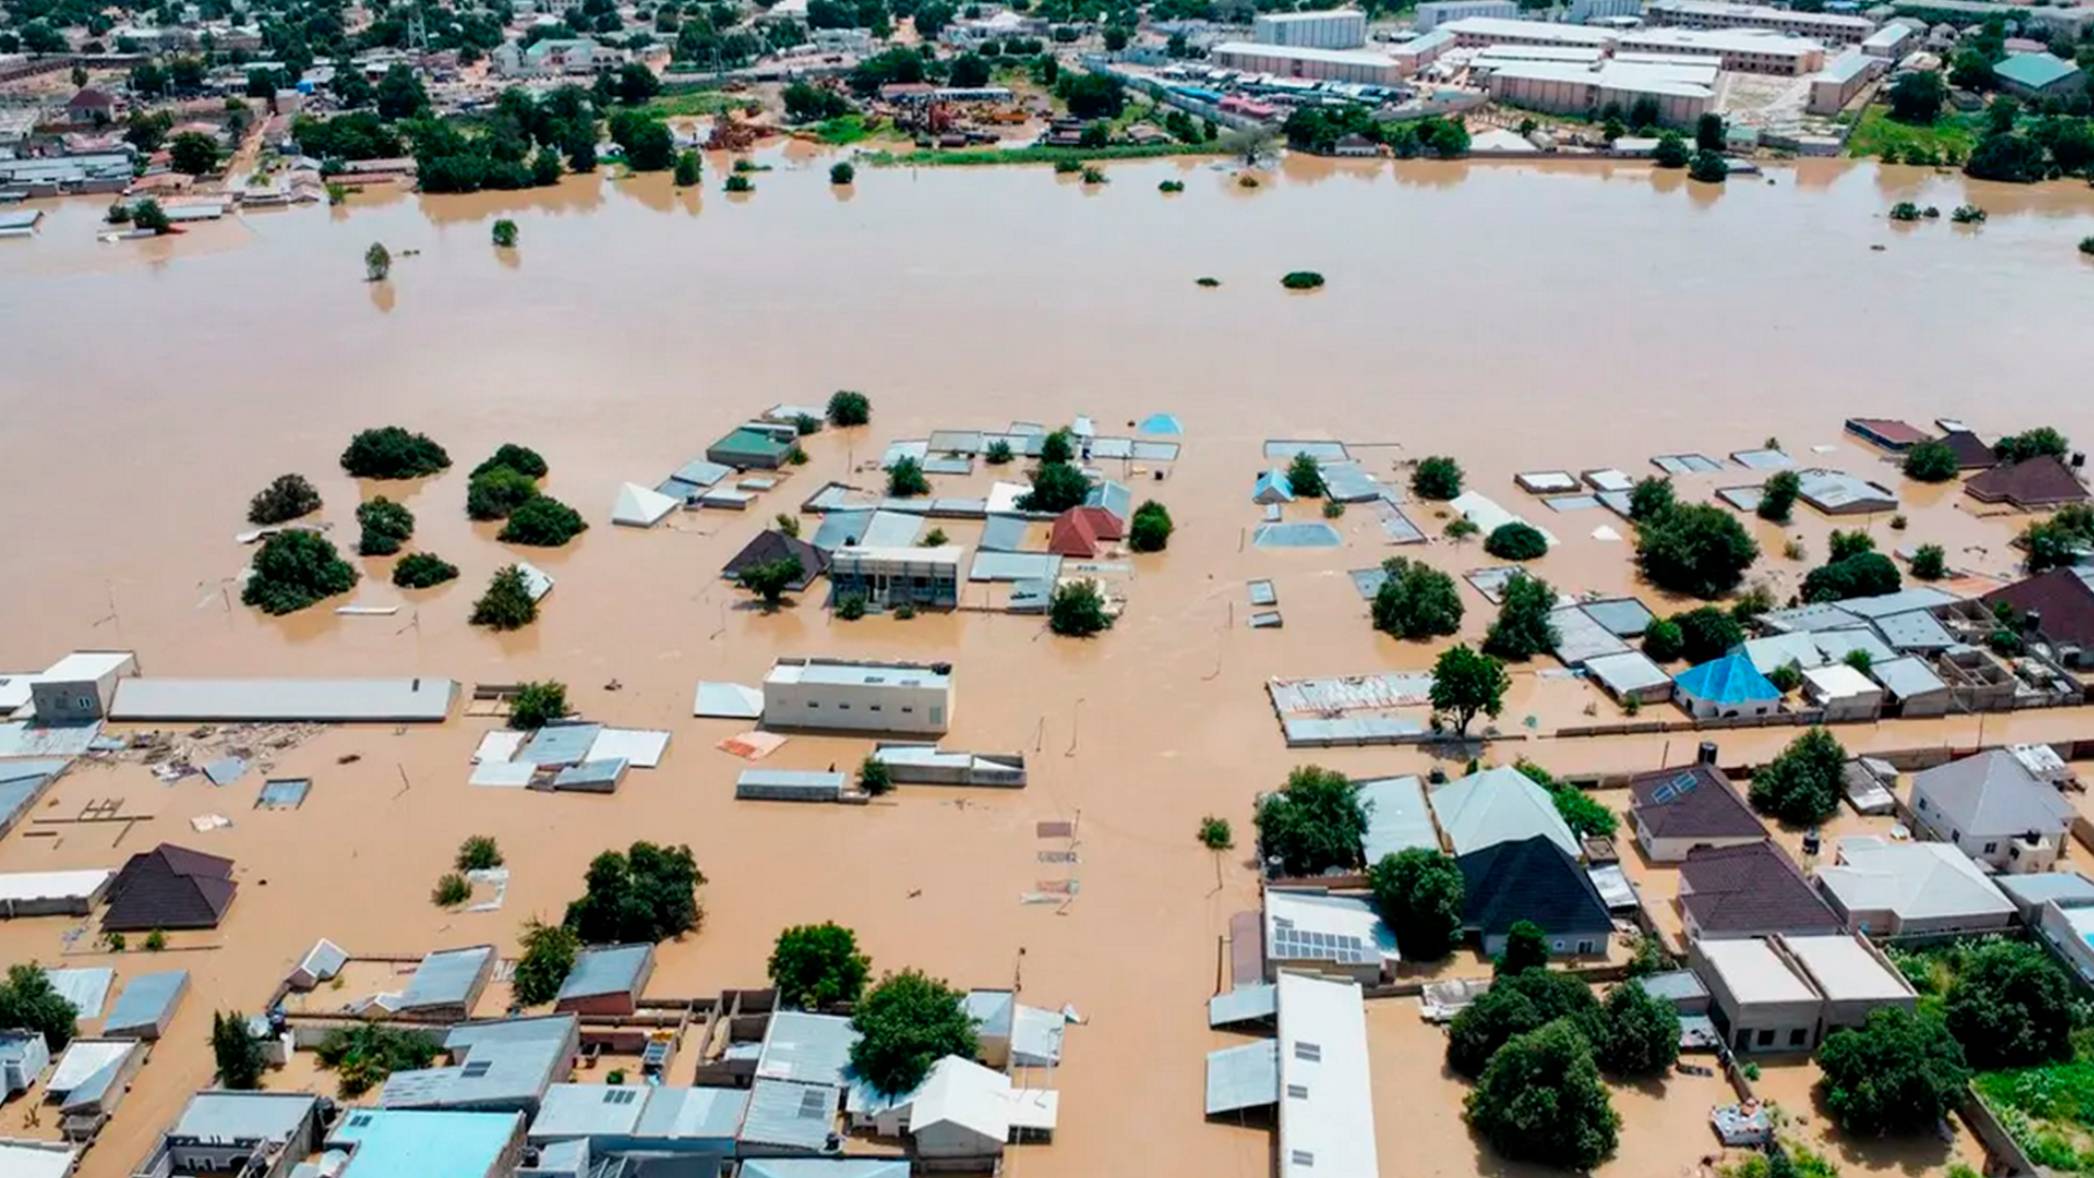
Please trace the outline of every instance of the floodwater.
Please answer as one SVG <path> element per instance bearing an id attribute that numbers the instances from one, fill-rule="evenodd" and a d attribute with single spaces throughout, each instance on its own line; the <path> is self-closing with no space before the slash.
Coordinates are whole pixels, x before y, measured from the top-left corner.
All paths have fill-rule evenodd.
<path id="1" fill-rule="evenodd" d="M 468 788 L 467 759 L 487 719 L 423 729 L 337 729 L 271 755 L 273 772 L 315 779 L 302 810 L 251 810 L 257 783 L 160 785 L 138 764 L 75 771 L 38 815 L 65 818 L 104 798 L 149 821 L 0 842 L 0 871 L 111 865 L 164 839 L 236 858 L 241 896 L 217 933 L 177 935 L 167 958 L 95 953 L 58 918 L 0 925 L 0 959 L 193 970 L 196 988 L 82 1173 L 123 1176 L 208 1069 L 209 1011 L 256 1006 L 317 935 L 371 955 L 514 938 L 526 915 L 557 916 L 595 853 L 640 837 L 690 843 L 709 878 L 704 929 L 664 950 L 651 995 L 700 995 L 757 983 L 779 927 L 829 918 L 857 928 L 878 969 L 917 965 L 964 985 L 1022 984 L 1028 1002 L 1082 1012 L 1067 1041 L 1057 1142 L 1012 1152 L 1017 1175 L 1269 1174 L 1270 1136 L 1201 1122 L 1203 1051 L 1235 1041 L 1204 1027 L 1229 914 L 1256 902 L 1243 851 L 1216 860 L 1192 836 L 1203 813 L 1229 817 L 1247 843 L 1251 797 L 1311 758 L 1360 774 L 1426 766 L 1414 751 L 1286 751 L 1261 686 L 1265 677 L 1427 666 L 1435 648 L 1376 637 L 1344 572 L 1390 555 L 1369 512 L 1347 514 L 1338 551 L 1254 550 L 1249 489 L 1264 437 L 1343 437 L 1380 473 L 1431 452 L 1457 455 L 1475 486 L 1565 539 L 1536 569 L 1565 590 L 1631 591 L 1627 545 L 1591 538 L 1606 513 L 1552 514 L 1511 485 L 1518 469 L 1618 467 L 1639 476 L 1658 452 L 1727 453 L 1777 437 L 1801 459 L 1889 481 L 1905 498 L 1910 530 L 1867 519 L 1883 546 L 1938 540 L 1970 572 L 2005 574 L 2014 519 L 1978 518 L 1951 489 L 1917 490 L 1838 426 L 1845 415 L 1962 416 L 1989 433 L 2046 423 L 2094 439 L 2083 383 L 2094 194 L 2065 185 L 2013 191 L 1912 170 L 1811 162 L 1710 190 L 1636 166 L 1342 165 L 1290 159 L 1248 190 L 1212 161 L 1117 165 L 1092 189 L 1040 169 L 861 170 L 852 189 L 831 189 L 823 160 L 773 156 L 751 195 L 681 192 L 664 179 L 571 179 L 552 192 L 430 199 L 400 194 L 245 216 L 154 243 L 97 244 L 97 201 L 54 202 L 36 239 L 0 243 L 7 376 L 0 378 L 0 667 L 33 671 L 72 647 L 134 647 L 153 674 L 425 674 L 491 682 L 557 676 L 592 719 L 672 730 L 669 757 L 609 798 Z M 810 601 L 770 616 L 745 608 L 716 571 L 767 518 L 876 457 L 889 439 L 1091 413 L 1105 434 L 1158 410 L 1184 419 L 1184 457 L 1136 493 L 1168 503 L 1180 526 L 1168 553 L 1137 558 L 1124 621 L 1094 642 L 1053 640 L 1036 620 L 977 613 L 833 622 Z M 687 716 L 696 679 L 755 681 L 778 654 L 950 659 L 960 686 L 949 747 L 1025 751 L 1033 781 L 1023 792 L 911 788 L 864 809 L 733 802 L 737 760 L 711 747 L 739 726 Z M 462 567 L 452 586 L 402 594 L 373 559 L 351 600 L 404 606 L 395 617 L 262 617 L 236 604 L 246 498 L 287 469 L 315 479 L 338 543 L 353 544 L 355 502 L 383 490 L 418 513 L 414 543 Z M 617 484 L 654 481 L 772 402 L 819 403 L 840 386 L 872 396 L 874 425 L 810 438 L 812 461 L 745 515 L 690 513 L 648 533 L 608 525 Z M 505 440 L 538 447 L 553 467 L 545 489 L 580 508 L 594 528 L 561 552 L 509 550 L 462 513 L 465 471 Z M 1560 771 L 1631 770 L 1686 756 L 1689 741 L 1545 740 L 1595 699 L 1582 685 L 1522 671 L 1501 727 L 1541 738 L 1520 750 Z M 429 432 L 451 450 L 454 470 L 414 486 L 357 486 L 334 463 L 353 430 L 391 421 Z M 1625 1147 L 1609 1174 L 1676 1173 L 1712 1148 L 1697 1103 L 1630 1093 Z M 499 913 L 444 913 L 426 899 L 461 837 L 496 835 L 516 876 Z M 559 579 L 537 625 L 507 637 L 473 630 L 464 617 L 491 570 L 523 555 Z M 1377 1060 L 1377 1106 L 1455 1143 L 1431 1173 L 1480 1169 L 1453 1095 Z M 1980 720 L 1842 729 L 1854 748 L 1976 741 Z M 1987 206 L 1982 228 L 1893 227 L 1882 214 L 1896 200 Z M 2061 736 L 2084 729 L 2079 713 L 2026 713 L 1984 721 L 1988 740 Z M 853 765 L 866 741 L 794 738 L 767 765 Z M 1076 820 L 1079 866 L 1040 863 L 1035 822 Z M 1245 629 L 1244 579 L 1273 579 L 1286 628 Z M 1811 564 L 1781 558 L 1782 531 L 1755 521 L 1774 584 L 1791 588 Z M 1456 571 L 1492 561 L 1439 540 L 1404 552 Z M 1726 735 L 1726 760 L 1765 755 L 1790 733 Z M 390 282 L 365 284 L 361 256 L 377 240 L 396 256 Z M 1021 905 L 1020 894 L 1074 874 L 1070 905 Z M 1829 522 L 1800 507 L 1793 533 L 1821 557 Z M 1290 296 L 1276 280 L 1295 268 L 1325 273 L 1322 292 Z M 1735 467 L 1681 486 L 1694 495 L 1759 477 Z M 1391 1169 L 1412 1137 L 1399 1118 L 1378 1130 Z M 517 251 L 488 246 L 496 216 L 520 224 Z M 1472 639 L 1493 612 L 1465 588 Z M 235 825 L 197 834 L 188 820 L 209 813 Z"/>

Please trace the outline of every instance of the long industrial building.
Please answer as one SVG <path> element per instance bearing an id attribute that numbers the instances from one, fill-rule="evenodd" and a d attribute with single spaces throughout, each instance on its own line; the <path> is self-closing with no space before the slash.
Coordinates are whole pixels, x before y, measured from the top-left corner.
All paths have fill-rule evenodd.
<path id="1" fill-rule="evenodd" d="M 1659 54 L 1715 57 L 1724 71 L 1793 76 L 1812 74 L 1825 68 L 1825 47 L 1818 41 L 1757 30 L 1696 30 L 1671 28 L 1638 30 L 1622 33 L 1617 43 L 1617 51 Z"/>
<path id="2" fill-rule="evenodd" d="M 1701 30 L 1756 29 L 1815 39 L 1830 45 L 1860 44 L 1875 28 L 1874 23 L 1865 17 L 1825 12 L 1811 12 L 1756 4 L 1728 3 L 1717 0 L 1649 0 L 1644 13 L 1653 24 Z"/>
<path id="3" fill-rule="evenodd" d="M 1210 52 L 1211 63 L 1225 68 L 1299 79 L 1390 86 L 1402 81 L 1403 71 L 1396 59 L 1386 54 L 1362 50 L 1317 49 L 1243 42 L 1217 44 Z"/>
<path id="4" fill-rule="evenodd" d="M 1478 48 L 1497 45 L 1518 45 L 1610 48 L 1617 42 L 1617 34 L 1592 27 L 1548 22 L 1486 17 L 1466 17 L 1437 26 L 1455 35 L 1457 47 Z"/>
<path id="5" fill-rule="evenodd" d="M 1420 33 L 1429 32 L 1440 26 L 1453 21 L 1473 17 L 1482 17 L 1508 19 L 1516 18 L 1520 10 L 1516 0 L 1423 0 L 1416 7 L 1412 26 Z"/>
<path id="6" fill-rule="evenodd" d="M 1362 46 L 1366 38 L 1366 16 L 1355 9 L 1322 11 L 1260 14 L 1254 18 L 1253 39 L 1259 44 L 1322 49 L 1350 49 Z"/>
<path id="7" fill-rule="evenodd" d="M 1884 59 L 1868 55 L 1860 49 L 1851 49 L 1832 60 L 1817 74 L 1812 76 L 1808 110 L 1812 114 L 1837 115 L 1876 77 L 1890 66 Z"/>
<path id="8" fill-rule="evenodd" d="M 1493 98 L 1508 105 L 1552 113 L 1587 115 L 1614 104 L 1626 110 L 1645 97 L 1657 102 L 1660 122 L 1676 126 L 1689 126 L 1712 107 L 1717 69 L 1714 63 L 1628 63 L 1608 61 L 1592 65 L 1574 62 L 1536 61 L 1508 61 L 1494 66 L 1484 84 Z"/>

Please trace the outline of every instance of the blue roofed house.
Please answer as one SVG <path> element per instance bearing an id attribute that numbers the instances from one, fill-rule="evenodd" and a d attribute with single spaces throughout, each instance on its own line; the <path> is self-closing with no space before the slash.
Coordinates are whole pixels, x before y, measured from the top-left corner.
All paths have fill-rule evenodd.
<path id="1" fill-rule="evenodd" d="M 1770 715 L 1779 712 L 1782 693 L 1753 664 L 1749 656 L 1740 648 L 1719 658 L 1688 669 L 1674 679 L 1674 697 L 1680 706 L 1696 719 L 1727 718 Z"/>
<path id="2" fill-rule="evenodd" d="M 1295 497 L 1286 473 L 1274 467 L 1257 476 L 1252 497 L 1253 501 L 1260 504 L 1279 504 L 1293 501 Z"/>
<path id="3" fill-rule="evenodd" d="M 512 1174 L 524 1157 L 524 1116 L 517 1112 L 417 1111 L 352 1108 L 325 1138 L 328 1152 L 347 1152 L 347 1162 L 338 1172 L 338 1178 L 500 1178 Z"/>
<path id="4" fill-rule="evenodd" d="M 2047 98 L 2062 99 L 2085 90 L 2087 83 L 2085 71 L 2076 63 L 2047 52 L 2032 53 L 2009 53 L 1992 67 L 1993 76 L 2002 90 L 2024 100 L 2033 101 Z"/>

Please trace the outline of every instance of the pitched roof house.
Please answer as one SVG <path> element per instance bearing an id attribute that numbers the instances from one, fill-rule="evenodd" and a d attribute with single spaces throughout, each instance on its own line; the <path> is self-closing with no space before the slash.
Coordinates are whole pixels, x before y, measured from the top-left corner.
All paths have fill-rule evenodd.
<path id="1" fill-rule="evenodd" d="M 1742 647 L 1712 661 L 1689 668 L 1674 679 L 1674 695 L 1681 706 L 1696 718 L 1748 716 L 1770 714 L 1778 710 L 1782 693 L 1754 665 Z"/>
<path id="2" fill-rule="evenodd" d="M 2019 614 L 2036 616 L 2036 630 L 2052 643 L 2094 646 L 2094 586 L 2082 570 L 2071 568 L 2056 568 L 1987 593 L 1981 600 L 1989 607 L 2004 602 Z"/>
<path id="3" fill-rule="evenodd" d="M 1767 830 L 1739 796 L 1724 773 L 1714 765 L 1698 761 L 1694 764 L 1639 774 L 1629 781 L 1632 798 L 1630 818 L 1637 840 L 1648 858 L 1656 862 L 1678 862 L 1697 846 L 1734 846 L 1765 839 Z"/>
<path id="4" fill-rule="evenodd" d="M 1104 543 L 1121 537 L 1123 529 L 1117 517 L 1103 507 L 1093 506 L 1077 506 L 1064 511 L 1053 521 L 1048 546 L 1050 552 L 1067 557 L 1089 558 L 1098 555 Z"/>
<path id="5" fill-rule="evenodd" d="M 216 927 L 229 907 L 236 891 L 232 860 L 164 843 L 152 851 L 134 854 L 117 876 L 110 890 L 110 903 L 102 918 L 105 931 L 139 931 L 155 929 L 190 929 Z"/>
<path id="6" fill-rule="evenodd" d="M 1996 749 L 1922 771 L 1913 777 L 1912 801 L 1915 824 L 1934 838 L 1954 844 L 1972 859 L 2010 872 L 2045 871 L 2056 862 L 2075 811 L 2054 786 L 2035 777 L 2011 751 Z"/>
<path id="7" fill-rule="evenodd" d="M 787 559 L 797 560 L 801 569 L 800 576 L 787 586 L 792 590 L 801 590 L 828 569 L 829 556 L 813 545 L 774 529 L 766 529 L 750 540 L 722 569 L 722 576 L 735 580 L 747 568 Z"/>
<path id="8" fill-rule="evenodd" d="M 1678 904 L 1688 937 L 1705 940 L 1763 936 L 1779 933 L 1820 933 L 1841 931 L 1841 921 L 1812 888 L 1786 854 L 1767 839 L 1741 846 L 1700 848 L 1690 851 L 1679 869 Z"/>
<path id="9" fill-rule="evenodd" d="M 1998 458 L 1992 448 L 1970 430 L 1955 430 L 1947 432 L 1940 440 L 1956 455 L 1959 470 L 1988 469 L 1998 464 Z"/>
<path id="10" fill-rule="evenodd" d="M 1968 480 L 1964 487 L 1965 493 L 1982 502 L 1991 503 L 2005 502 L 2024 509 L 2056 506 L 2087 501 L 2090 497 L 2087 489 L 2061 459 L 2052 455 L 2042 455 L 2008 465 L 1996 466 Z"/>
<path id="11" fill-rule="evenodd" d="M 1480 771 L 1432 789 L 1428 802 L 1455 855 L 1460 856 L 1505 842 L 1544 834 L 1568 855 L 1580 854 L 1580 844 L 1555 807 L 1548 793 L 1518 770 L 1501 766 Z"/>
<path id="12" fill-rule="evenodd" d="M 1852 931 L 1874 936 L 1981 931 L 2006 928 L 2014 920 L 2017 906 L 1961 851 L 1946 842 L 1890 842 L 1877 836 L 1856 836 L 1837 841 L 1837 863 L 1817 870 L 1818 886 Z"/>
<path id="13" fill-rule="evenodd" d="M 1456 863 L 1464 878 L 1463 929 L 1477 935 L 1487 956 L 1502 954 L 1511 925 L 1525 919 L 1543 928 L 1551 954 L 1586 955 L 1605 953 L 1614 923 L 1594 884 L 1575 859 L 1544 834 L 1500 843 L 1458 857 Z"/>

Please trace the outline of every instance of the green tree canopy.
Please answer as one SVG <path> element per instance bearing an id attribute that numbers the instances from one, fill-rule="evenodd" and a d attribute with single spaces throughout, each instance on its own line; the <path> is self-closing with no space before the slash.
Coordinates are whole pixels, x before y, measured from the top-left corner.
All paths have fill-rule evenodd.
<path id="1" fill-rule="evenodd" d="M 1290 463 L 1286 473 L 1290 491 L 1296 496 L 1306 498 L 1319 497 L 1325 494 L 1326 488 L 1319 464 L 1310 454 L 1303 452 L 1296 454 Z"/>
<path id="2" fill-rule="evenodd" d="M 1497 977 L 1490 988 L 1457 1014 L 1448 1030 L 1447 1065 L 1462 1076 L 1479 1076 L 1494 1053 L 1514 1036 L 1530 1032 L 1556 1019 L 1568 1017 L 1586 1028 L 1596 1024 L 1599 1006 L 1588 985 L 1571 974 L 1538 968 Z"/>
<path id="3" fill-rule="evenodd" d="M 2045 950 L 2031 942 L 1988 939 L 1964 954 L 1945 1000 L 1945 1022 L 1973 1066 L 1982 1069 L 2021 1067 L 2073 1056 L 2074 986 Z"/>
<path id="4" fill-rule="evenodd" d="M 586 873 L 584 896 L 568 904 L 564 924 L 589 944 L 655 942 L 697 929 L 703 914 L 695 893 L 706 881 L 687 845 L 665 846 L 642 840 L 634 842 L 626 852 L 606 851 L 597 856 Z"/>
<path id="5" fill-rule="evenodd" d="M 483 469 L 477 470 L 468 482 L 466 508 L 469 518 L 476 520 L 506 519 L 518 508 L 539 494 L 536 479 L 509 466 L 488 466 Z"/>
<path id="6" fill-rule="evenodd" d="M 1862 1027 L 1836 1030 L 1825 1038 L 1816 1057 L 1822 1074 L 1818 1095 L 1831 1119 L 1846 1132 L 1865 1137 L 1931 1132 L 1967 1086 L 1971 1074 L 1961 1048 L 1939 1018 L 1888 1006 L 1875 1009 Z"/>
<path id="7" fill-rule="evenodd" d="M 541 494 L 531 498 L 513 510 L 498 536 L 503 542 L 532 546 L 553 547 L 562 546 L 589 526 L 573 508 L 549 496 Z"/>
<path id="8" fill-rule="evenodd" d="M 395 426 L 360 431 L 341 455 L 340 463 L 344 471 L 354 477 L 385 480 L 416 478 L 438 473 L 452 465 L 445 450 L 426 435 Z"/>
<path id="9" fill-rule="evenodd" d="M 1499 976 L 1519 975 L 1531 970 L 1545 970 L 1549 957 L 1545 930 L 1533 921 L 1523 919 L 1514 922 L 1509 928 L 1503 952 L 1494 960 L 1494 973 Z"/>
<path id="10" fill-rule="evenodd" d="M 1090 490 L 1090 484 L 1078 467 L 1068 462 L 1044 462 L 1030 473 L 1031 489 L 1019 497 L 1018 505 L 1022 510 L 1057 513 L 1083 504 Z"/>
<path id="11" fill-rule="evenodd" d="M 855 1071 L 879 1092 L 897 1094 L 914 1090 L 938 1059 L 950 1054 L 971 1060 L 979 1050 L 972 1019 L 963 1008 L 961 992 L 912 968 L 880 979 L 856 1006 L 851 1023 L 860 1036 L 849 1057 Z"/>
<path id="12" fill-rule="evenodd" d="M 1535 1161 L 1575 1170 L 1589 1170 L 1616 1150 L 1620 1120 L 1601 1081 L 1590 1045 L 1573 1025 L 1561 1020 L 1512 1039 L 1492 1057 L 1465 1103 L 1465 1118 L 1503 1157 Z"/>
<path id="13" fill-rule="evenodd" d="M 1900 589 L 1901 577 L 1894 562 L 1881 553 L 1869 551 L 1834 560 L 1807 573 L 1799 594 L 1805 602 L 1819 603 L 1892 593 Z"/>
<path id="14" fill-rule="evenodd" d="M 1357 787 L 1341 773 L 1309 764 L 1292 769 L 1283 787 L 1260 798 L 1253 815 L 1262 856 L 1287 876 L 1315 876 L 1332 869 L 1355 869 L 1361 865 L 1361 842 L 1366 832 L 1366 816 L 1357 796 Z"/>
<path id="15" fill-rule="evenodd" d="M 1164 550 L 1174 529 L 1168 510 L 1156 500 L 1145 500 L 1134 512 L 1129 522 L 1127 540 L 1129 548 L 1135 552 L 1155 552 Z"/>
<path id="16" fill-rule="evenodd" d="M 2001 438 L 1992 448 L 2002 462 L 2011 463 L 2042 456 L 2064 456 L 2069 449 L 2069 440 L 2053 427 L 2044 426 Z"/>
<path id="17" fill-rule="evenodd" d="M 407 507 L 384 496 L 378 496 L 359 505 L 355 514 L 361 529 L 358 552 L 363 555 L 392 555 L 412 536 L 415 521 L 412 513 Z"/>
<path id="18" fill-rule="evenodd" d="M 1656 997 L 1634 982 L 1624 982 L 1611 989 L 1603 1005 L 1598 1041 L 1594 1045 L 1600 1068 L 1612 1074 L 1639 1077 L 1661 1076 L 1670 1071 L 1679 1054 L 1680 1019 L 1672 1002 Z"/>
<path id="19" fill-rule="evenodd" d="M 929 494 L 931 489 L 920 463 L 912 457 L 902 456 L 894 461 L 887 469 L 887 495 L 896 498 L 907 498 Z"/>
<path id="20" fill-rule="evenodd" d="M 1719 597 L 1734 588 L 1759 554 L 1757 545 L 1732 513 L 1709 504 L 1677 504 L 1670 509 L 1637 522 L 1637 558 L 1643 574 L 1658 588 L 1707 599 Z"/>
<path id="21" fill-rule="evenodd" d="M 1050 631 L 1061 636 L 1084 637 L 1091 636 L 1111 627 L 1114 619 L 1107 609 L 1104 597 L 1095 580 L 1078 579 L 1059 583 L 1050 594 L 1048 615 Z"/>
<path id="22" fill-rule="evenodd" d="M 1942 441 L 1930 439 L 1913 445 L 1904 456 L 1902 468 L 1907 477 L 1923 482 L 1936 483 L 1949 481 L 1957 477 L 1960 470 L 1960 462 L 1953 450 Z M 1928 74 L 1920 73 L 1906 76 L 1933 76 Z"/>
<path id="23" fill-rule="evenodd" d="M 1762 485 L 1761 494 L 1756 510 L 1759 517 L 1777 523 L 1788 523 L 1801 489 L 1800 477 L 1795 471 L 1783 470 L 1770 475 Z"/>
<path id="24" fill-rule="evenodd" d="M 1795 826 L 1809 826 L 1821 823 L 1837 811 L 1842 793 L 1842 768 L 1847 758 L 1845 750 L 1828 730 L 1814 726 L 1796 738 L 1780 755 L 1753 774 L 1748 798 L 1755 809 Z"/>
<path id="25" fill-rule="evenodd" d="M 1684 631 L 1679 622 L 1672 619 L 1653 619 L 1647 626 L 1642 638 L 1642 651 L 1654 661 L 1662 663 L 1681 658 L 1685 647 Z"/>
<path id="26" fill-rule="evenodd" d="M 213 1053 L 215 1072 L 219 1087 L 235 1090 L 251 1090 L 258 1087 L 266 1062 L 261 1042 L 250 1033 L 246 1017 L 236 1012 L 214 1012 L 210 1041 Z"/>
<path id="27" fill-rule="evenodd" d="M 493 454 L 472 469 L 470 477 L 477 478 L 497 468 L 505 468 L 534 479 L 546 477 L 550 469 L 544 458 L 534 449 L 514 443 L 502 443 Z"/>
<path id="28" fill-rule="evenodd" d="M 1466 738 L 1470 724 L 1479 713 L 1496 718 L 1502 710 L 1504 695 L 1511 685 L 1503 664 L 1493 656 L 1475 651 L 1464 645 L 1457 645 L 1443 652 L 1435 662 L 1430 702 L 1434 710 L 1451 715 L 1455 721 L 1457 734 Z"/>
<path id="29" fill-rule="evenodd" d="M 1559 636 L 1551 617 L 1557 596 L 1547 581 L 1517 572 L 1505 584 L 1501 592 L 1500 612 L 1488 632 L 1482 648 L 1487 655 L 1518 661 L 1554 648 Z"/>
<path id="30" fill-rule="evenodd" d="M 1639 480 L 1633 485 L 1630 494 L 1630 518 L 1639 524 L 1660 517 L 1671 511 L 1676 504 L 1676 495 L 1671 479 L 1660 476 L 1650 476 Z"/>
<path id="31" fill-rule="evenodd" d="M 1698 664 L 1718 658 L 1745 641 L 1745 631 L 1733 614 L 1713 606 L 1702 606 L 1676 615 L 1671 620 L 1678 628 L 1680 636 L 1680 654 L 1690 662 Z"/>
<path id="32" fill-rule="evenodd" d="M 854 931 L 831 922 L 792 926 L 780 932 L 768 962 L 769 976 L 778 993 L 778 1000 L 783 1006 L 816 1009 L 840 1003 L 855 1003 L 863 992 L 869 975 L 870 957 L 860 952 Z"/>
<path id="33" fill-rule="evenodd" d="M 488 587 L 474 606 L 469 620 L 472 625 L 485 625 L 499 631 L 518 629 L 536 620 L 537 604 L 531 592 L 529 583 L 519 566 L 512 564 L 498 569 L 491 578 Z"/>
<path id="34" fill-rule="evenodd" d="M 1496 527 L 1486 537 L 1484 546 L 1487 553 L 1505 560 L 1526 561 L 1538 559 L 1548 552 L 1548 542 L 1539 529 L 1520 521 L 1511 521 Z"/>
<path id="35" fill-rule="evenodd" d="M 738 572 L 738 583 L 744 589 L 756 594 L 767 607 L 776 607 L 781 601 L 786 590 L 805 573 L 798 557 L 788 555 L 777 559 L 746 566 Z"/>
<path id="36" fill-rule="evenodd" d="M 1929 70 L 1912 70 L 1901 74 L 1889 87 L 1888 96 L 1892 117 L 1899 121 L 1916 125 L 1931 125 L 1938 116 L 1947 97 L 1946 88 L 1938 72 Z"/>
<path id="37" fill-rule="evenodd" d="M 392 581 L 398 587 L 414 589 L 427 588 L 450 581 L 458 576 L 458 567 L 432 553 L 417 552 L 408 554 L 395 564 L 392 574 Z"/>
<path id="38" fill-rule="evenodd" d="M 33 962 L 8 965 L 4 981 L 0 981 L 0 1027 L 40 1031 L 54 1056 L 63 1050 L 74 1036 L 78 1011 L 74 1004 L 53 986 L 44 968 Z"/>
<path id="39" fill-rule="evenodd" d="M 1403 959 L 1410 961 L 1433 961 L 1447 956 L 1461 935 L 1465 881 L 1453 858 L 1433 848 L 1412 847 L 1383 857 L 1369 869 L 1369 882 L 1378 911 L 1395 934 Z"/>
<path id="40" fill-rule="evenodd" d="M 248 517 L 250 523 L 264 526 L 283 523 L 318 510 L 322 506 L 320 494 L 304 476 L 291 473 L 279 476 L 254 496 L 250 503 Z"/>
<path id="41" fill-rule="evenodd" d="M 581 947 L 581 940 L 574 931 L 562 925 L 548 925 L 534 918 L 526 924 L 522 937 L 523 953 L 513 973 L 513 996 L 520 1005 L 533 1006 L 554 1001 L 573 968 Z"/>
<path id="42" fill-rule="evenodd" d="M 1401 639 L 1420 639 L 1457 633 L 1466 609 L 1452 576 L 1425 563 L 1402 557 L 1390 557 L 1383 561 L 1384 578 L 1371 604 L 1373 627 Z"/>
<path id="43" fill-rule="evenodd" d="M 566 684 L 556 680 L 522 682 L 511 702 L 507 725 L 513 729 L 532 731 L 566 717 L 570 712 Z"/>
<path id="44" fill-rule="evenodd" d="M 219 157 L 219 149 L 216 141 L 209 135 L 194 131 L 175 134 L 167 144 L 171 167 L 176 171 L 192 176 L 206 175 L 215 170 Z"/>
<path id="45" fill-rule="evenodd" d="M 1446 456 L 1429 456 L 1421 460 L 1413 472 L 1410 484 L 1413 492 L 1422 498 L 1438 500 L 1450 500 L 1461 494 L 1465 474 L 1456 460 Z"/>
<path id="46" fill-rule="evenodd" d="M 301 610 L 326 597 L 346 592 L 357 582 L 357 571 L 340 557 L 333 543 L 317 532 L 294 530 L 269 535 L 253 559 L 250 576 L 242 590 L 241 601 L 276 616 Z"/>

